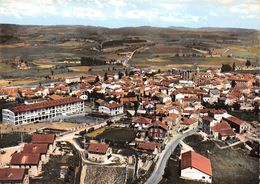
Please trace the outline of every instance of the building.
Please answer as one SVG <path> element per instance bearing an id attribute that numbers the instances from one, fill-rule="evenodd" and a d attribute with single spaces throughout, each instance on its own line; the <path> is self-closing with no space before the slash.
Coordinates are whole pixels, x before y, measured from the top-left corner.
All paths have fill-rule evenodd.
<path id="1" fill-rule="evenodd" d="M 181 155 L 181 177 L 185 179 L 193 180 L 197 180 L 205 182 L 212 183 L 212 172 L 211 161 L 207 158 L 193 151 L 189 151 L 184 153 Z"/>
<path id="2" fill-rule="evenodd" d="M 226 121 L 222 120 L 220 123 L 212 127 L 211 126 L 211 131 L 214 137 L 214 138 L 222 140 L 226 140 L 227 138 L 231 138 L 235 137 L 235 133 L 230 126 Z"/>
<path id="3" fill-rule="evenodd" d="M 218 102 L 218 98 L 220 97 L 219 90 L 217 89 L 211 89 L 209 92 L 210 100 L 209 98 L 209 103 L 212 104 Z"/>
<path id="4" fill-rule="evenodd" d="M 114 116 L 119 115 L 124 113 L 124 109 L 123 104 L 119 104 L 114 102 L 112 103 L 107 103 L 103 105 L 100 105 L 99 108 L 98 107 L 100 113 L 102 113 L 106 114 L 110 116 Z"/>
<path id="5" fill-rule="evenodd" d="M 109 148 L 109 145 L 101 143 L 90 143 L 87 149 L 88 155 L 88 159 L 95 162 L 103 162 L 111 156 L 112 150 L 113 149 Z"/>
<path id="6" fill-rule="evenodd" d="M 244 121 L 233 116 L 229 116 L 229 117 L 223 119 L 226 120 L 228 122 L 231 127 L 235 129 L 235 132 L 240 133 L 241 133 L 245 132 L 248 128 L 248 124 Z"/>
<path id="7" fill-rule="evenodd" d="M 132 123 L 134 126 L 134 128 L 136 128 L 140 130 L 143 129 L 147 129 L 149 125 L 153 124 L 152 123 L 152 119 L 147 118 L 143 117 L 133 117 L 132 119 Z"/>
<path id="8" fill-rule="evenodd" d="M 79 76 L 70 76 L 72 77 L 67 77 L 65 80 L 65 81 L 67 84 L 74 83 L 82 81 L 81 80 Z"/>
<path id="9" fill-rule="evenodd" d="M 40 154 L 24 153 L 20 152 L 22 153 L 14 153 L 11 158 L 10 165 L 11 168 L 15 168 L 20 169 L 18 168 L 28 169 L 28 172 L 29 176 L 35 176 L 39 175 L 42 169 L 42 164 L 40 156 Z"/>
<path id="10" fill-rule="evenodd" d="M 54 150 L 56 146 L 55 135 L 53 134 L 34 134 L 32 137 L 31 143 L 34 144 L 47 144 L 48 146 L 48 153 L 50 153 Z"/>
<path id="11" fill-rule="evenodd" d="M 151 139 L 164 139 L 167 135 L 168 127 L 166 125 L 159 121 L 154 122 L 152 125 L 151 124 L 148 128 L 148 137 Z"/>
<path id="12" fill-rule="evenodd" d="M 39 103 L 27 105 L 18 106 L 8 109 L 3 109 L 2 112 L 2 119 L 3 123 L 13 124 L 14 125 L 18 125 L 38 122 L 45 121 L 50 121 L 56 119 L 61 118 L 64 116 L 81 113 L 84 111 L 84 103 L 85 102 L 80 99 L 72 97 L 62 98 L 64 99 L 54 100 L 50 100 Z"/>
<path id="13" fill-rule="evenodd" d="M 0 184 L 29 184 L 29 178 L 28 174 L 27 174 L 25 169 L 21 169 L 5 168 L 0 168 Z"/>
<path id="14" fill-rule="evenodd" d="M 201 116 L 200 123 L 200 127 L 202 131 L 208 134 L 212 133 L 211 132 L 211 127 L 215 125 L 216 124 L 216 120 L 213 120 L 215 119 L 209 116 L 203 116 L 202 118 Z"/>
<path id="15" fill-rule="evenodd" d="M 41 160 L 43 163 L 47 163 L 49 160 L 48 144 L 33 144 L 29 143 L 31 144 L 26 144 L 24 145 L 22 153 L 29 153 L 36 154 L 40 154 L 41 158 Z"/>
<path id="16" fill-rule="evenodd" d="M 137 149 L 144 151 L 149 153 L 156 154 L 160 152 L 161 152 L 161 145 L 160 143 L 146 142 L 144 143 L 142 143 L 138 144 Z"/>

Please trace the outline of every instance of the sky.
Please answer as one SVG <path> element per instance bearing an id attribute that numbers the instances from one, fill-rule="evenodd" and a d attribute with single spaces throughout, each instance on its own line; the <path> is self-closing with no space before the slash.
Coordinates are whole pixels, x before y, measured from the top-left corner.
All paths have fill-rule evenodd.
<path id="1" fill-rule="evenodd" d="M 168 27 L 172 26 L 181 27 L 190 27 L 194 28 L 203 27 L 225 27 L 248 28 L 260 29 L 260 0 L 0 0 L 0 23 L 22 24 L 29 25 L 89 25 L 115 28 L 120 27 L 154 26 L 155 27 Z"/>

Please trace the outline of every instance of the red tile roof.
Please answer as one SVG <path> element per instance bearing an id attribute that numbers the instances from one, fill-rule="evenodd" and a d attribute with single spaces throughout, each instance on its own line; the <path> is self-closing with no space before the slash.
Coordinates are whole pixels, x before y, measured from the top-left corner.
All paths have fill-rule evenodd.
<path id="1" fill-rule="evenodd" d="M 100 143 L 90 143 L 87 149 L 87 150 L 89 153 L 100 154 L 106 154 L 107 151 L 109 147 L 109 145 Z"/>
<path id="2" fill-rule="evenodd" d="M 168 127 L 163 123 L 159 121 L 155 121 L 154 123 L 153 121 L 153 124 L 149 126 L 149 128 L 154 127 L 160 127 L 166 130 L 168 130 Z"/>
<path id="3" fill-rule="evenodd" d="M 65 98 L 57 100 L 46 101 L 39 103 L 38 103 L 27 105 L 18 106 L 10 109 L 12 111 L 16 113 L 17 112 L 24 112 L 32 110 L 40 109 L 45 108 L 52 107 L 60 105 L 62 105 L 70 103 L 80 102 L 82 100 L 77 98 L 72 97 L 68 97 L 66 98 Z"/>
<path id="4" fill-rule="evenodd" d="M 55 139 L 55 135 L 53 134 L 34 134 L 32 137 L 31 143 L 38 144 L 53 144 Z"/>
<path id="5" fill-rule="evenodd" d="M 230 126 L 227 122 L 222 120 L 219 124 L 216 125 L 211 128 L 213 130 L 211 131 L 217 132 L 222 136 L 234 136 L 235 134 L 231 127 Z"/>
<path id="6" fill-rule="evenodd" d="M 151 124 L 152 120 L 152 119 L 147 118 L 143 117 L 133 117 L 132 120 L 133 123 L 140 123 L 147 124 Z"/>
<path id="7" fill-rule="evenodd" d="M 160 143 L 156 143 L 149 142 L 145 143 L 141 143 L 136 147 L 139 149 L 150 151 L 154 151 L 156 149 L 154 148 L 159 148 L 161 146 Z"/>
<path id="8" fill-rule="evenodd" d="M 190 125 L 196 122 L 192 119 L 186 119 L 182 121 L 181 124 L 186 125 Z"/>
<path id="9" fill-rule="evenodd" d="M 14 155 L 13 153 L 10 163 L 12 165 L 38 165 L 38 164 L 40 160 L 40 154 L 36 154 L 22 153 L 15 153 Z"/>
<path id="10" fill-rule="evenodd" d="M 221 109 L 210 109 L 210 112 L 214 114 L 224 114 L 226 111 L 227 110 Z"/>
<path id="11" fill-rule="evenodd" d="M 214 120 L 215 119 L 209 116 L 205 116 L 201 118 L 204 120 L 210 122 Z"/>
<path id="12" fill-rule="evenodd" d="M 231 116 L 227 118 L 224 118 L 238 125 L 241 125 L 246 122 L 242 120 L 233 116 Z"/>
<path id="13" fill-rule="evenodd" d="M 3 181 L 22 181 L 24 179 L 25 173 L 25 169 L 21 169 L 7 168 L 0 168 L 0 182 Z"/>
<path id="14" fill-rule="evenodd" d="M 212 172 L 211 161 L 207 158 L 193 151 L 189 151 L 184 153 L 181 155 L 181 170 L 184 169 L 191 167 L 196 169 L 210 176 L 212 176 Z"/>
<path id="15" fill-rule="evenodd" d="M 110 109 L 121 107 L 123 106 L 123 104 L 113 103 L 107 103 L 109 104 L 105 104 L 104 106 Z"/>
<path id="16" fill-rule="evenodd" d="M 26 153 L 33 153 L 46 154 L 48 150 L 48 144 L 25 144 L 23 148 L 23 151 L 21 152 Z"/>

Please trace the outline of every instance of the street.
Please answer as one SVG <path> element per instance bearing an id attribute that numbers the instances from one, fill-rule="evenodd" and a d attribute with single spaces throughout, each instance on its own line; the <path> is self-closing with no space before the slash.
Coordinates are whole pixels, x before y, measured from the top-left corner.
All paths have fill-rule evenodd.
<path id="1" fill-rule="evenodd" d="M 193 129 L 183 134 L 178 137 L 176 138 L 178 139 L 173 139 L 170 141 L 162 152 L 151 175 L 145 183 L 146 184 L 158 184 L 161 180 L 165 170 L 165 168 L 170 157 L 172 153 L 176 147 L 180 142 L 182 140 L 190 135 L 191 135 L 196 132 L 197 129 Z"/>

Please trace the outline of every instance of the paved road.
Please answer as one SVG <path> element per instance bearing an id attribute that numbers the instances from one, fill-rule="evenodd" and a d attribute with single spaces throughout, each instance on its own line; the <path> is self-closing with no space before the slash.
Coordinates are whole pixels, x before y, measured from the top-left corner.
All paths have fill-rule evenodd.
<path id="1" fill-rule="evenodd" d="M 177 137 L 177 139 L 174 139 L 170 141 L 162 152 L 157 162 L 153 172 L 146 182 L 144 183 L 147 184 L 158 184 L 161 180 L 164 173 L 167 162 L 170 157 L 172 153 L 176 147 L 180 142 L 182 140 L 188 136 L 196 132 L 196 129 L 192 130 L 191 130 Z"/>

